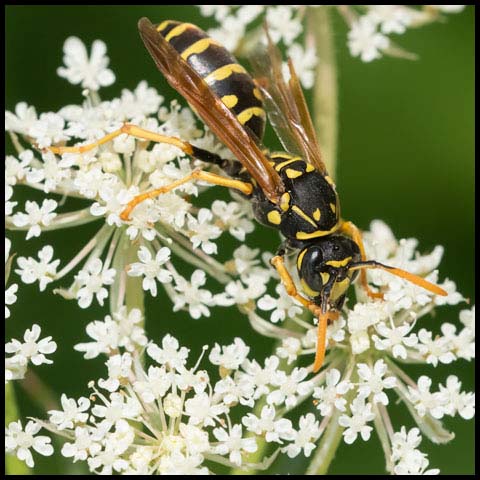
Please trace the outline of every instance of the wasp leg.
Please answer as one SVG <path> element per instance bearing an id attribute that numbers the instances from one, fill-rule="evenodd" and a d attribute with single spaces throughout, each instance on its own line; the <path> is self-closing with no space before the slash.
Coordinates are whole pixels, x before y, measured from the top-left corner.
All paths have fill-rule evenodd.
<path id="1" fill-rule="evenodd" d="M 348 235 L 358 245 L 360 252 L 362 261 L 366 261 L 366 255 L 363 243 L 362 235 L 360 230 L 350 221 L 344 221 L 340 226 L 339 231 Z M 369 297 L 374 299 L 376 298 L 383 299 L 383 294 L 379 292 L 375 292 L 371 290 L 368 284 L 366 270 L 362 269 L 360 272 L 360 278 L 361 284 L 364 289 L 366 293 Z"/>
<path id="2" fill-rule="evenodd" d="M 230 176 L 233 177 L 238 177 L 242 169 L 244 169 L 243 165 L 238 160 L 225 159 L 216 154 L 192 145 L 193 151 L 192 156 L 204 162 L 214 164 L 218 166 Z"/>
<path id="3" fill-rule="evenodd" d="M 121 220 L 128 221 L 131 211 L 140 203 L 148 199 L 153 198 L 165 193 L 169 192 L 181 185 L 194 180 L 198 180 L 208 182 L 208 183 L 238 190 L 246 195 L 250 195 L 253 191 L 253 186 L 249 183 L 236 180 L 213 173 L 195 169 L 188 175 L 165 186 L 144 193 L 136 196 L 129 202 L 125 209 L 120 213 Z"/>
<path id="4" fill-rule="evenodd" d="M 229 175 L 235 177 L 244 166 L 239 162 L 234 160 L 224 159 L 216 154 L 194 146 L 176 137 L 167 136 L 143 129 L 131 124 L 124 124 L 121 128 L 107 135 L 96 141 L 86 145 L 70 147 L 63 146 L 57 147 L 50 147 L 47 149 L 56 154 L 71 153 L 84 153 L 110 141 L 122 134 L 130 135 L 145 140 L 161 143 L 171 144 L 179 148 L 187 154 L 207 163 L 212 163 L 219 166 Z"/>
<path id="5" fill-rule="evenodd" d="M 313 368 L 313 372 L 317 372 L 322 367 L 325 356 L 326 346 L 326 331 L 329 318 L 333 320 L 338 317 L 338 312 L 330 312 L 322 313 L 321 307 L 299 294 L 292 278 L 285 266 L 283 256 L 284 250 L 281 246 L 279 254 L 272 258 L 271 263 L 276 269 L 284 285 L 288 295 L 296 299 L 313 313 L 318 319 L 317 342 L 317 346 Z"/>
<path id="6" fill-rule="evenodd" d="M 103 144 L 107 143 L 122 134 L 126 134 L 145 140 L 153 141 L 153 142 L 170 144 L 176 146 L 189 155 L 193 155 L 194 147 L 187 142 L 185 142 L 176 137 L 167 136 L 143 129 L 131 124 L 124 124 L 121 128 L 103 137 L 95 142 L 86 145 L 69 147 L 64 146 L 58 147 L 48 147 L 47 149 L 56 154 L 71 153 L 83 153 L 91 150 Z"/>

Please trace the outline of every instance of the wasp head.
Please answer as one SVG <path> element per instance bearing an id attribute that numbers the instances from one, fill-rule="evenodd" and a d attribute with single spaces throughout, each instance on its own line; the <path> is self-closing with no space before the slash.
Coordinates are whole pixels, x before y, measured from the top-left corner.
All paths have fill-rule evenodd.
<path id="1" fill-rule="evenodd" d="M 350 266 L 359 261 L 361 257 L 358 245 L 352 240 L 341 235 L 331 235 L 317 241 L 301 250 L 297 259 L 297 265 L 300 281 L 304 291 L 325 312 L 330 309 L 337 310 L 341 308 L 348 288 L 358 274 L 357 270 L 350 270 Z"/>

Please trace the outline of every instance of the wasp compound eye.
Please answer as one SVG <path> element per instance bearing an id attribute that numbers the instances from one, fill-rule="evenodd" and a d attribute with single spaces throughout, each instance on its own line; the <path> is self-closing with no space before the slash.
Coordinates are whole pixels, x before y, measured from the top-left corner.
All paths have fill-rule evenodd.
<path id="1" fill-rule="evenodd" d="M 356 275 L 354 271 L 350 277 L 348 274 L 348 264 L 360 260 L 360 252 L 358 247 L 355 242 L 348 238 L 340 235 L 334 235 L 327 238 L 317 240 L 314 245 L 311 245 L 301 250 L 297 258 L 297 267 L 300 280 L 305 291 L 310 297 L 316 297 L 320 295 L 325 288 L 334 290 L 335 283 L 339 283 L 345 280 L 352 281 Z"/>

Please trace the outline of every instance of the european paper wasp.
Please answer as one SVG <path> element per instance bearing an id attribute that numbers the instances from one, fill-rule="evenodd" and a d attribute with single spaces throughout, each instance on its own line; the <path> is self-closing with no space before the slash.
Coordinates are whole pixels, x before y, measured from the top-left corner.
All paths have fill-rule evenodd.
<path id="1" fill-rule="evenodd" d="M 438 295 L 447 295 L 444 290 L 416 275 L 366 258 L 360 231 L 354 224 L 341 218 L 339 200 L 334 182 L 329 176 L 323 161 L 313 125 L 300 84 L 291 60 L 288 64 L 290 78 L 287 83 L 282 74 L 282 60 L 280 52 L 269 39 L 266 51 L 261 58 L 253 61 L 254 79 L 230 52 L 194 24 L 168 20 L 155 26 L 145 17 L 138 22 L 140 36 L 157 66 L 172 87 L 179 92 L 216 136 L 235 156 L 237 160 L 227 160 L 175 137 L 169 137 L 129 124 L 93 143 L 78 147 L 50 147 L 54 153 L 83 152 L 94 148 L 124 133 L 145 140 L 175 145 L 191 157 L 219 166 L 226 176 L 196 168 L 191 174 L 166 186 L 137 195 L 120 215 L 127 222 L 131 212 L 141 202 L 170 191 L 187 182 L 198 180 L 236 190 L 251 200 L 256 221 L 281 231 L 285 239 L 271 262 L 276 269 L 289 295 L 306 307 L 318 318 L 317 348 L 313 368 L 314 373 L 321 368 L 325 356 L 327 323 L 337 318 L 345 300 L 347 290 L 359 273 L 362 286 L 371 298 L 382 298 L 382 293 L 372 292 L 367 283 L 366 269 L 383 269 Z M 271 153 L 261 145 L 267 116 L 286 151 Z M 285 254 L 298 250 L 296 263 L 302 295 L 298 290 L 285 262 Z"/>

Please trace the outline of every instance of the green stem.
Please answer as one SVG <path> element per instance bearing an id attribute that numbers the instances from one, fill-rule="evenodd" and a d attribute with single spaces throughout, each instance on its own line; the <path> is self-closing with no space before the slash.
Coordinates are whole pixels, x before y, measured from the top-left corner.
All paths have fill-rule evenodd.
<path id="1" fill-rule="evenodd" d="M 16 400 L 13 383 L 11 380 L 10 382 L 5 385 L 5 425 L 7 426 L 12 422 L 19 420 L 19 411 Z M 31 471 L 23 461 L 21 461 L 14 455 L 7 454 L 5 458 L 6 466 L 5 464 L 6 474 L 11 475 L 32 475 Z"/>
<path id="2" fill-rule="evenodd" d="M 313 37 L 318 59 L 315 75 L 314 94 L 314 123 L 322 153 L 323 160 L 331 177 L 335 179 L 336 169 L 337 141 L 338 105 L 337 69 L 331 20 L 331 13 L 328 7 L 309 8 L 307 16 L 307 41 Z"/>
<path id="3" fill-rule="evenodd" d="M 139 248 L 137 243 L 130 240 L 124 231 L 120 237 L 113 259 L 113 267 L 117 272 L 116 279 L 110 290 L 110 307 L 111 313 L 116 312 L 122 305 L 126 305 L 128 313 L 132 308 L 138 308 L 144 315 L 144 292 L 142 286 L 142 277 L 130 277 L 126 272 L 126 267 L 130 264 L 136 262 L 138 259 L 137 253 Z"/>
<path id="4" fill-rule="evenodd" d="M 335 455 L 342 438 L 343 427 L 338 424 L 340 413 L 336 408 L 331 417 L 327 428 L 321 439 L 314 456 L 306 472 L 307 475 L 325 475 L 328 471 L 328 469 Z"/>

